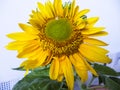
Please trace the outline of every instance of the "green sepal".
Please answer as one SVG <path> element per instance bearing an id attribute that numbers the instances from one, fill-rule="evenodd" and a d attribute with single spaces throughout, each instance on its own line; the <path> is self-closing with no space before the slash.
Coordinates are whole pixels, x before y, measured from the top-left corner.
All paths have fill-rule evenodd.
<path id="1" fill-rule="evenodd" d="M 26 70 L 22 67 L 19 67 L 15 68 L 11 68 L 14 70 L 24 71 Z"/>

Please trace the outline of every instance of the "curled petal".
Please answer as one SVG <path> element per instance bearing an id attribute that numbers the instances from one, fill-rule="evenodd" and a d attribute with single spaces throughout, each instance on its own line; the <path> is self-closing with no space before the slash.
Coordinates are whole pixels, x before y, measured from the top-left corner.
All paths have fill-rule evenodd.
<path id="1" fill-rule="evenodd" d="M 63 72 L 67 83 L 68 87 L 69 90 L 73 90 L 74 84 L 74 77 L 72 65 L 70 61 L 66 55 L 65 60 L 61 61 L 62 67 Z"/>
<path id="2" fill-rule="evenodd" d="M 53 59 L 50 67 L 50 73 L 49 74 L 51 79 L 56 80 L 58 76 L 59 70 L 59 62 L 58 58 L 54 58 L 56 59 Z"/>

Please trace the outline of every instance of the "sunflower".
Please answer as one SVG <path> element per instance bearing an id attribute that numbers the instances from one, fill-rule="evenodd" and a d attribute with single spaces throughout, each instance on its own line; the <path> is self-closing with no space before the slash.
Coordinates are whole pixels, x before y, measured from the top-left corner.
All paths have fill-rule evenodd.
<path id="1" fill-rule="evenodd" d="M 96 27 L 94 26 L 97 21 L 100 18 L 96 17 L 87 18 L 86 15 L 89 11 L 89 9 L 79 10 L 79 6 L 76 5 L 74 0 L 70 3 L 66 3 L 63 5 L 61 0 L 55 0 L 52 2 L 48 0 L 45 4 L 38 2 L 38 7 L 37 9 L 32 11 L 32 13 L 28 22 L 28 24 L 23 24 L 21 23 L 19 24 L 20 28 L 24 31 L 20 32 L 16 32 L 6 35 L 10 38 L 14 40 L 7 45 L 6 48 L 10 50 L 17 50 L 18 52 L 17 58 L 23 58 L 27 59 L 19 66 L 23 67 L 28 71 L 31 69 L 48 65 L 50 65 L 50 68 L 49 75 L 51 79 L 61 81 L 62 81 L 64 77 L 68 86 L 68 90 L 73 90 L 74 84 L 74 73 L 77 73 L 83 83 L 87 80 L 88 76 L 88 71 L 90 71 L 93 75 L 98 76 L 96 72 L 92 67 L 90 63 L 98 62 L 99 63 L 110 63 L 111 61 L 106 55 L 109 51 L 105 49 L 100 46 L 104 46 L 109 45 L 104 42 L 100 40 L 93 38 L 96 36 L 102 36 L 107 35 L 107 32 L 103 31 L 105 27 Z"/>

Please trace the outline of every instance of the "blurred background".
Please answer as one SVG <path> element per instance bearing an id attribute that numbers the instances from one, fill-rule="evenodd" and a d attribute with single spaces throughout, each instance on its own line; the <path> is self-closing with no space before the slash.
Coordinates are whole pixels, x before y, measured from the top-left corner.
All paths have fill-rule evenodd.
<path id="1" fill-rule="evenodd" d="M 13 79 L 20 78 L 24 76 L 24 72 L 13 70 L 11 69 L 14 68 L 19 67 L 20 64 L 23 60 L 16 57 L 17 54 L 16 51 L 9 51 L 4 48 L 7 44 L 7 43 L 11 41 L 10 39 L 6 37 L 6 34 L 13 32 L 21 31 L 22 30 L 18 27 L 18 23 L 25 23 L 27 22 L 29 18 L 29 14 L 31 14 L 31 10 L 36 9 L 38 1 L 43 2 L 47 1 L 48 0 L 0 0 L 0 82 L 5 81 L 11 80 Z M 97 26 L 104 26 L 109 34 L 108 36 L 103 37 L 99 38 L 101 39 L 109 44 L 110 45 L 104 48 L 106 48 L 110 51 L 110 55 L 120 52 L 120 30 L 120 0 L 76 0 L 76 4 L 79 5 L 81 10 L 87 8 L 91 10 L 87 15 L 88 17 L 99 16 L 100 18 L 100 19 L 96 25 Z M 70 1 L 72 0 L 63 0 L 63 2 Z"/>

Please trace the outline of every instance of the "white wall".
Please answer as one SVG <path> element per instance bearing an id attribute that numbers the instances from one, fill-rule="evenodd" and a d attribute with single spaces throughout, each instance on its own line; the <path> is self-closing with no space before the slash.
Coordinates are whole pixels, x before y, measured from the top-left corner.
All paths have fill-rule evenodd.
<path id="1" fill-rule="evenodd" d="M 36 2 L 39 1 L 48 1 L 46 0 L 1 0 L 0 3 L 0 81 L 4 81 L 9 80 L 23 76 L 23 72 L 17 71 L 12 70 L 12 68 L 18 67 L 19 65 L 22 61 L 21 59 L 16 58 L 17 53 L 14 51 L 9 51 L 4 48 L 5 45 L 9 42 L 11 40 L 6 37 L 6 34 L 13 32 L 16 32 L 21 30 L 18 26 L 18 24 L 19 22 L 24 23 L 26 23 L 28 19 L 32 9 L 35 9 L 37 5 Z M 109 32 L 109 35 L 100 39 L 104 40 L 110 44 L 108 47 L 105 47 L 110 50 L 110 53 L 120 52 L 120 32 L 120 23 L 119 25 L 120 17 L 120 0 L 77 0 L 77 4 L 79 4 L 81 9 L 87 8 L 91 9 L 91 12 L 87 15 L 90 16 L 100 16 L 100 21 L 96 24 L 100 26 L 105 26 L 107 31 Z M 65 0 L 68 1 L 70 0 Z"/>

